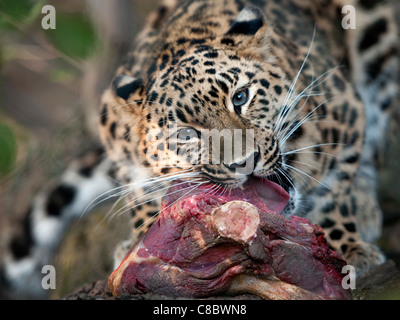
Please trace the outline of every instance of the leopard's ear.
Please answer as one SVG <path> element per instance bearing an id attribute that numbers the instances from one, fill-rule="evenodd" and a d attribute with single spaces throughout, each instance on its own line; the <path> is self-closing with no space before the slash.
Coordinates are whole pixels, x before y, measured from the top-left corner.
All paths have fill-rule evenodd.
<path id="1" fill-rule="evenodd" d="M 267 24 L 266 19 L 262 11 L 258 8 L 254 6 L 246 6 L 238 15 L 234 21 L 226 34 L 237 39 L 238 47 L 238 53 L 263 59 L 268 59 L 269 53 L 268 36 L 271 28 Z"/>
<path id="2" fill-rule="evenodd" d="M 127 100 L 134 94 L 141 94 L 142 91 L 143 93 L 143 82 L 141 78 L 136 78 L 126 75 L 122 74 L 115 77 L 112 82 L 111 88 L 114 95 L 125 100 Z"/>
<path id="3" fill-rule="evenodd" d="M 238 15 L 232 24 L 226 35 L 242 35 L 253 36 L 266 24 L 264 15 L 260 9 L 256 7 L 252 6 L 246 6 Z"/>

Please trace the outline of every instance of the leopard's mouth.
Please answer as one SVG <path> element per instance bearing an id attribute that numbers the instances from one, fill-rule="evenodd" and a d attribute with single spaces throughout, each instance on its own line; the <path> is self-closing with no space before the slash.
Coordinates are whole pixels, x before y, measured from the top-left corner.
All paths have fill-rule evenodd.
<path id="1" fill-rule="evenodd" d="M 202 194 L 211 196 L 217 194 L 224 199 L 225 202 L 236 200 L 246 201 L 265 211 L 273 211 L 279 214 L 284 210 L 290 199 L 288 186 L 280 177 L 271 176 L 271 179 L 257 177 L 253 175 L 250 175 L 245 183 L 240 187 L 225 189 L 222 191 L 211 192 L 210 190 L 216 190 L 216 184 L 210 182 L 199 186 L 187 193 L 189 183 L 185 184 L 180 181 L 175 181 L 174 185 L 168 190 L 167 194 L 164 198 L 162 207 L 168 207 L 174 202 L 179 200 L 180 198 L 197 194 Z M 277 181 L 273 181 L 274 177 Z"/>
<path id="2" fill-rule="evenodd" d="M 258 193 L 261 198 L 266 205 L 268 207 L 277 213 L 281 213 L 289 202 L 290 196 L 289 194 L 291 185 L 286 176 L 276 174 L 272 174 L 266 178 L 251 177 Z"/>

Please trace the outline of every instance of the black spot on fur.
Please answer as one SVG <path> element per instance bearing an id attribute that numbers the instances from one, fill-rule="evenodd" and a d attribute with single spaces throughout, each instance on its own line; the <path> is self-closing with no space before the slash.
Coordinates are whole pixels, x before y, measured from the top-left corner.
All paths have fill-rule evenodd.
<path id="1" fill-rule="evenodd" d="M 212 51 L 206 52 L 204 55 L 205 58 L 214 59 L 218 57 L 218 52 L 214 50 Z"/>
<path id="2" fill-rule="evenodd" d="M 22 222 L 22 226 L 23 230 L 21 237 L 15 237 L 11 240 L 10 245 L 10 249 L 12 254 L 15 259 L 21 259 L 29 255 L 30 250 L 34 243 L 32 235 L 32 228 L 31 221 L 32 209 L 29 209 Z"/>
<path id="3" fill-rule="evenodd" d="M 176 114 L 179 119 L 184 123 L 187 123 L 188 122 L 185 115 L 180 109 L 176 109 Z"/>
<path id="4" fill-rule="evenodd" d="M 233 80 L 228 74 L 224 73 L 219 73 L 220 76 L 223 77 L 231 83 L 233 83 Z"/>
<path id="5" fill-rule="evenodd" d="M 332 220 L 328 218 L 325 218 L 320 224 L 321 228 L 324 228 L 322 229 L 333 227 L 335 224 L 336 223 Z"/>
<path id="6" fill-rule="evenodd" d="M 221 40 L 221 44 L 224 44 L 230 46 L 234 46 L 235 44 L 234 40 L 230 38 L 224 38 Z"/>
<path id="7" fill-rule="evenodd" d="M 156 217 L 157 216 L 159 212 L 157 211 L 150 211 L 145 214 L 149 217 Z"/>
<path id="8" fill-rule="evenodd" d="M 379 41 L 379 37 L 384 33 L 387 31 L 387 21 L 383 19 L 379 19 L 372 24 L 367 28 L 366 28 L 363 36 L 359 44 L 359 50 L 362 51 L 366 50 L 374 45 Z"/>
<path id="9" fill-rule="evenodd" d="M 332 148 L 336 148 L 337 145 L 335 145 L 339 142 L 340 134 L 339 130 L 337 128 L 333 128 L 331 129 L 332 137 L 332 143 L 335 143 L 332 146 Z"/>
<path id="10" fill-rule="evenodd" d="M 279 79 L 280 79 L 280 76 L 278 74 L 274 73 L 271 71 L 269 71 L 269 74 L 273 77 Z"/>
<path id="11" fill-rule="evenodd" d="M 158 122 L 158 124 L 160 128 L 163 127 L 166 121 L 166 118 L 162 117 L 161 117 Z"/>
<path id="12" fill-rule="evenodd" d="M 107 122 L 108 116 L 107 104 L 103 104 L 103 105 L 100 116 L 100 121 L 103 126 L 105 126 Z"/>
<path id="13" fill-rule="evenodd" d="M 109 130 L 112 137 L 114 140 L 116 137 L 116 123 L 115 121 L 111 123 Z"/>
<path id="14" fill-rule="evenodd" d="M 206 69 L 205 72 L 209 74 L 215 74 L 216 72 L 217 71 L 213 68 L 211 69 Z"/>
<path id="15" fill-rule="evenodd" d="M 156 68 L 156 64 L 157 63 L 153 62 L 148 69 L 147 72 L 148 77 L 149 77 L 155 72 Z"/>
<path id="16" fill-rule="evenodd" d="M 93 166 L 86 166 L 79 169 L 79 174 L 87 178 L 89 178 L 92 174 L 93 170 Z"/>
<path id="17" fill-rule="evenodd" d="M 127 100 L 130 95 L 131 94 L 137 91 L 142 85 L 142 79 L 136 79 L 130 83 L 124 85 L 119 87 L 118 85 L 121 80 L 122 80 L 123 76 L 117 76 L 113 81 L 113 82 L 112 86 L 116 95 L 121 98 L 125 100 Z"/>
<path id="18" fill-rule="evenodd" d="M 135 222 L 134 227 L 137 228 L 138 228 L 142 226 L 144 222 L 144 220 L 143 219 L 139 219 Z"/>
<path id="19" fill-rule="evenodd" d="M 317 195 L 321 196 L 325 195 L 330 192 L 330 191 L 331 190 L 326 187 L 322 185 L 316 189 L 315 192 Z"/>
<path id="20" fill-rule="evenodd" d="M 257 95 L 260 95 L 265 96 L 266 94 L 264 90 L 262 89 L 258 89 L 257 91 Z"/>
<path id="21" fill-rule="evenodd" d="M 236 19 L 227 33 L 228 34 L 238 34 L 249 35 L 253 35 L 264 25 L 263 18 L 262 14 L 260 13 L 259 9 L 255 8 L 251 7 L 253 8 L 248 8 L 244 10 L 250 10 L 254 13 L 256 13 L 256 18 L 251 20 L 243 21 L 236 21 Z"/>
<path id="22" fill-rule="evenodd" d="M 168 167 L 163 168 L 161 169 L 161 173 L 166 174 L 172 169 Z"/>
<path id="23" fill-rule="evenodd" d="M 213 91 L 208 91 L 208 93 L 211 97 L 218 98 L 219 97 L 217 93 Z"/>
<path id="24" fill-rule="evenodd" d="M 343 172 L 339 172 L 337 175 L 338 180 L 348 180 L 350 179 L 350 175 L 346 172 L 342 171 Z"/>
<path id="25" fill-rule="evenodd" d="M 389 108 L 392 102 L 392 99 L 388 98 L 389 99 L 384 100 L 381 105 L 381 110 L 383 110 L 383 111 Z"/>
<path id="26" fill-rule="evenodd" d="M 384 65 L 390 57 L 396 55 L 398 51 L 394 48 L 391 48 L 384 54 L 367 63 L 365 67 L 366 70 L 369 76 L 368 83 L 369 83 L 377 78 L 376 77 L 382 72 L 382 69 Z"/>
<path id="27" fill-rule="evenodd" d="M 208 29 L 206 28 L 191 28 L 190 31 L 195 34 L 206 34 L 208 33 Z"/>
<path id="28" fill-rule="evenodd" d="M 204 39 L 194 39 L 192 40 L 191 40 L 190 44 L 193 45 L 197 44 L 201 44 L 205 43 L 206 40 Z"/>
<path id="29" fill-rule="evenodd" d="M 274 89 L 276 93 L 276 94 L 280 95 L 282 92 L 282 87 L 281 87 L 277 85 L 276 86 L 275 84 Z"/>
<path id="30" fill-rule="evenodd" d="M 167 93 L 163 93 L 159 100 L 159 104 L 163 104 L 165 102 L 166 94 Z"/>
<path id="31" fill-rule="evenodd" d="M 207 51 L 211 51 L 214 50 L 213 47 L 212 47 L 208 45 L 201 45 L 197 46 L 197 48 L 195 52 L 196 54 L 199 53 Z"/>
<path id="32" fill-rule="evenodd" d="M 160 26 L 164 18 L 167 13 L 167 7 L 162 5 L 158 9 L 157 16 L 152 25 L 153 30 L 154 29 L 158 29 Z"/>
<path id="33" fill-rule="evenodd" d="M 358 117 L 358 113 L 356 109 L 352 109 L 350 113 L 349 126 L 352 128 L 355 123 Z"/>
<path id="34" fill-rule="evenodd" d="M 165 87 L 169 82 L 168 78 L 167 80 L 166 78 L 160 85 L 160 87 Z"/>
<path id="35" fill-rule="evenodd" d="M 332 212 L 335 208 L 336 206 L 334 202 L 332 202 L 325 204 L 321 209 L 322 212 L 324 213 L 328 213 Z"/>
<path id="36" fill-rule="evenodd" d="M 340 207 L 340 212 L 343 217 L 347 217 L 349 216 L 349 212 L 348 207 L 346 204 L 341 204 Z"/>
<path id="37" fill-rule="evenodd" d="M 227 94 L 229 93 L 229 90 L 226 84 L 224 83 L 226 82 L 221 81 L 217 81 L 217 85 L 221 88 L 224 93 Z"/>
<path id="38" fill-rule="evenodd" d="M 345 223 L 344 226 L 347 231 L 352 232 L 356 232 L 356 227 L 354 223 L 352 222 L 350 223 Z"/>
<path id="39" fill-rule="evenodd" d="M 193 111 L 189 106 L 185 104 L 184 108 L 187 113 L 191 116 L 194 116 L 194 112 Z"/>
<path id="40" fill-rule="evenodd" d="M 290 138 L 293 141 L 299 138 L 303 135 L 303 129 L 300 124 L 300 126 L 299 126 L 291 133 Z M 294 123 L 297 125 L 297 122 Z M 289 133 L 291 131 L 290 129 Z"/>
<path id="41" fill-rule="evenodd" d="M 356 200 L 354 196 L 352 196 L 351 199 L 351 207 L 350 205 L 351 210 L 351 214 L 354 216 L 356 215 L 357 211 L 357 205 Z"/>
<path id="42" fill-rule="evenodd" d="M 359 159 L 359 154 L 354 154 L 354 155 L 347 157 L 344 161 L 344 162 L 349 163 L 354 163 L 358 161 Z"/>
<path id="43" fill-rule="evenodd" d="M 239 68 L 235 67 L 231 68 L 227 71 L 230 73 L 234 74 L 234 75 L 241 72 L 241 70 Z"/>
<path id="44" fill-rule="evenodd" d="M 59 216 L 62 212 L 62 210 L 72 202 L 74 198 L 77 190 L 73 187 L 65 184 L 57 187 L 50 193 L 46 206 L 46 210 L 49 216 Z"/>
<path id="45" fill-rule="evenodd" d="M 329 237 L 333 240 L 340 240 L 343 234 L 343 231 L 337 229 L 335 230 L 334 230 L 329 233 Z"/>
<path id="46" fill-rule="evenodd" d="M 156 91 L 152 91 L 151 95 L 150 96 L 150 102 L 154 102 L 156 101 L 158 97 L 158 93 Z"/>
<path id="47" fill-rule="evenodd" d="M 183 44 L 189 41 L 188 39 L 184 38 L 179 38 L 177 41 L 177 43 L 178 45 Z"/>
<path id="48" fill-rule="evenodd" d="M 245 73 L 248 77 L 250 81 L 255 75 L 254 73 L 250 72 L 246 72 Z"/>
<path id="49" fill-rule="evenodd" d="M 334 85 L 339 91 L 344 92 L 345 88 L 345 85 L 343 81 L 336 75 L 334 75 L 333 78 Z"/>
<path id="50" fill-rule="evenodd" d="M 381 1 L 373 0 L 359 0 L 359 4 L 366 9 L 371 10 L 369 9 L 373 9 L 376 5 L 381 4 L 387 1 L 385 0 L 379 0 Z"/>
<path id="51" fill-rule="evenodd" d="M 182 49 L 181 49 L 177 51 L 176 55 L 180 57 L 181 57 L 186 54 L 186 51 Z"/>

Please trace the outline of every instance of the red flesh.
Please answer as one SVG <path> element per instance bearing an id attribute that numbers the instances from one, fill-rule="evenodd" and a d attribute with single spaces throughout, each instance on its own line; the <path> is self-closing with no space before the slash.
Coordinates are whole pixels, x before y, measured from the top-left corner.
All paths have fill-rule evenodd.
<path id="1" fill-rule="evenodd" d="M 246 183 L 243 190 L 235 189 L 228 195 L 220 196 L 206 195 L 206 188 L 198 188 L 195 192 L 180 198 L 184 193 L 176 192 L 165 198 L 158 219 L 137 244 L 133 247 L 119 267 L 110 277 L 109 283 L 112 293 L 118 296 L 124 293 L 133 294 L 151 292 L 173 296 L 205 297 L 225 292 L 237 274 L 253 274 L 265 279 L 277 279 L 298 286 L 326 299 L 348 299 L 352 296 L 341 287 L 342 274 L 341 269 L 346 263 L 338 254 L 329 249 L 322 230 L 319 226 L 311 224 L 307 219 L 293 216 L 288 220 L 268 207 L 268 202 L 259 196 L 255 182 Z M 254 235 L 247 239 L 240 239 L 241 228 L 228 221 L 226 225 L 236 236 L 230 237 L 218 230 L 213 215 L 213 210 L 230 201 L 244 201 L 252 204 L 257 208 L 259 220 Z M 282 203 L 289 198 L 277 187 L 273 186 L 267 193 L 275 196 L 277 200 L 272 202 L 275 209 L 282 210 Z M 254 223 L 252 215 L 243 218 L 242 224 Z"/>

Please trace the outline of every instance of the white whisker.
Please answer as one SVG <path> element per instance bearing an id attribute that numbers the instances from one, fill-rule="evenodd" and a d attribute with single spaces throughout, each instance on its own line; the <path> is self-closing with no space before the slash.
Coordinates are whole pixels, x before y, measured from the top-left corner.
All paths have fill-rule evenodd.
<path id="1" fill-rule="evenodd" d="M 281 153 L 281 155 L 287 155 L 295 153 L 299 151 L 300 151 L 304 150 L 321 146 L 326 146 L 339 145 L 343 145 L 345 144 L 337 143 L 321 143 L 323 144 L 318 144 L 305 147 L 294 150 L 291 150 L 287 152 Z"/>
<path id="2" fill-rule="evenodd" d="M 290 87 L 283 104 L 283 107 L 280 112 L 278 116 L 278 118 L 276 122 L 276 126 L 274 130 L 274 134 L 279 126 L 284 111 L 289 100 L 292 94 L 293 90 L 302 71 L 311 52 L 316 32 L 316 25 L 314 25 L 313 35 L 311 41 L 308 51 L 303 62 Z"/>
<path id="3" fill-rule="evenodd" d="M 208 181 L 204 182 L 199 182 L 195 187 L 191 186 L 184 188 L 181 189 L 174 192 L 170 193 L 171 194 L 185 190 L 189 188 L 191 188 L 190 190 L 180 197 L 174 201 L 166 207 L 161 210 L 155 215 L 144 221 L 141 225 L 136 228 L 137 230 L 146 225 L 148 221 L 152 220 L 154 217 L 158 215 L 163 211 L 170 207 L 178 201 L 188 194 L 193 191 L 201 185 L 208 182 Z"/>
<path id="4" fill-rule="evenodd" d="M 144 204 L 151 202 L 155 200 L 160 199 L 166 196 L 168 196 L 186 189 L 193 187 L 191 186 L 165 194 L 161 195 L 162 196 L 153 197 L 150 199 L 143 201 L 139 203 L 136 203 L 136 201 L 131 201 L 122 208 L 117 211 L 114 215 L 120 215 L 124 214 L 127 210 L 133 209 Z M 194 182 L 194 184 L 199 184 L 196 182 Z"/>
<path id="5" fill-rule="evenodd" d="M 285 134 L 284 138 L 281 140 L 281 144 L 284 144 L 286 141 L 298 128 L 309 120 L 311 119 L 311 117 L 316 110 L 322 106 L 322 105 L 331 100 L 335 98 L 329 98 L 327 99 L 321 103 L 307 114 L 303 119 L 296 124 L 288 134 L 287 135 L 285 131 L 284 134 Z M 291 126 L 287 127 L 290 128 L 290 127 Z"/>
<path id="6" fill-rule="evenodd" d="M 297 172 L 302 174 L 308 177 L 313 180 L 322 185 L 328 189 L 331 190 L 329 187 L 317 179 L 313 177 L 299 169 L 288 164 L 283 164 L 286 166 L 290 169 L 293 170 L 297 171 Z"/>
<path id="7" fill-rule="evenodd" d="M 193 173 L 193 175 L 198 175 L 198 172 L 193 172 L 191 167 L 190 169 L 172 173 L 166 174 L 161 177 L 151 177 L 147 179 L 139 181 L 135 181 L 135 182 L 118 186 L 112 189 L 101 194 L 95 198 L 87 205 L 85 209 L 81 215 L 81 217 L 96 206 L 112 198 L 119 197 L 123 195 L 124 193 L 128 193 L 132 192 L 138 188 L 144 187 L 151 184 L 158 182 L 167 180 L 172 181 L 170 180 L 175 180 L 182 177 L 181 174 L 189 173 Z M 118 190 L 123 190 L 117 193 Z M 99 201 L 97 200 L 102 199 Z"/>
<path id="8" fill-rule="evenodd" d="M 293 182 L 290 176 L 286 173 L 284 168 L 280 167 L 277 167 L 277 170 L 286 178 L 293 188 L 296 194 L 297 197 L 299 195 L 298 191 Z"/>

